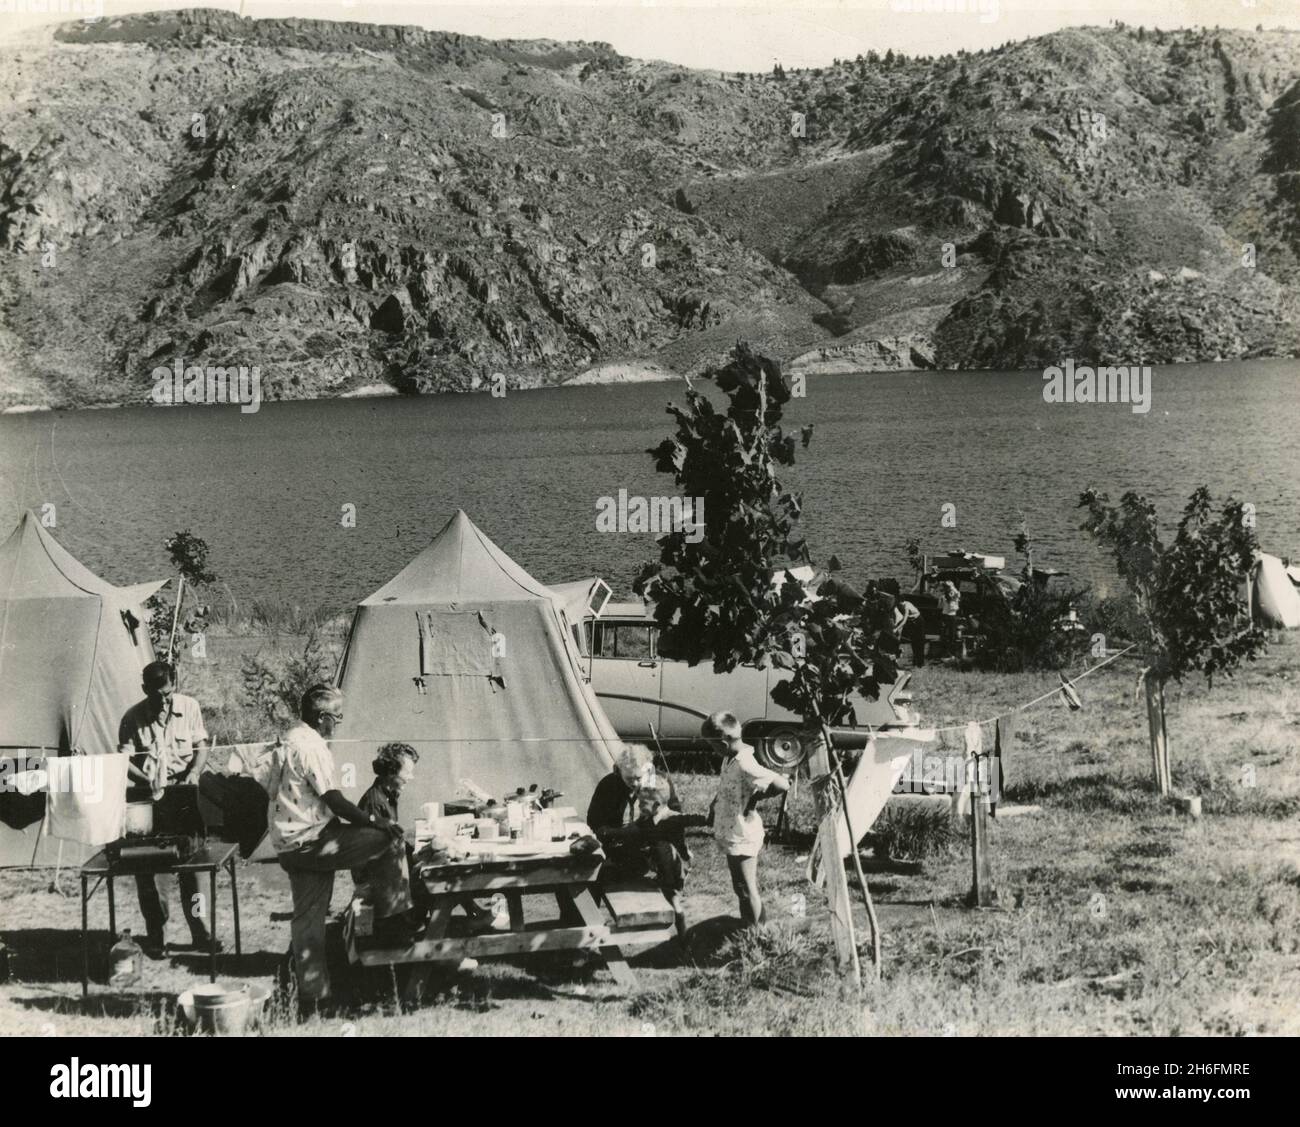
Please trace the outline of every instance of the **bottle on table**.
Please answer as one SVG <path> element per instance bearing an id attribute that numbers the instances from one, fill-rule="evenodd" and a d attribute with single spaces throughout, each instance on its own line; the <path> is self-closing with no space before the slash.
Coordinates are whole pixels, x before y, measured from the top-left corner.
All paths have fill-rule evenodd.
<path id="1" fill-rule="evenodd" d="M 110 963 L 111 971 L 109 984 L 115 987 L 129 986 L 140 978 L 143 967 L 143 950 L 134 942 L 130 928 L 121 932 L 118 942 L 110 949 Z"/>

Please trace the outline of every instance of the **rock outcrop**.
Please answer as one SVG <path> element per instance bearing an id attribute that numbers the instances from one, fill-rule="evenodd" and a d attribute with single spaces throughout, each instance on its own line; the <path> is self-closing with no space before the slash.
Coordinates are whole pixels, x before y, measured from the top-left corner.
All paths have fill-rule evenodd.
<path id="1" fill-rule="evenodd" d="M 0 332 L 0 403 L 144 402 L 152 367 L 175 361 L 259 365 L 267 399 L 333 395 L 382 384 L 410 393 L 531 386 L 645 370 L 694 372 L 743 336 L 805 369 L 1038 366 L 1069 356 L 1119 363 L 1294 355 L 1300 345 L 1300 33 L 1143 33 L 1126 28 L 1071 30 L 981 53 L 927 60 L 846 59 L 822 70 L 735 76 L 627 59 L 602 43 L 491 41 L 421 29 L 303 20 L 255 20 L 195 9 L 73 24 L 0 55 Z"/>

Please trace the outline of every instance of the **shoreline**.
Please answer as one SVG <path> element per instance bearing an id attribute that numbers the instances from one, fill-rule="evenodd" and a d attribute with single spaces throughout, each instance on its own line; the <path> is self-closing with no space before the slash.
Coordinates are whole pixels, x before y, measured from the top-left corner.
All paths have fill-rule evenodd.
<path id="1" fill-rule="evenodd" d="M 888 367 L 853 363 L 863 355 L 855 346 L 844 349 L 815 349 L 781 362 L 787 376 L 933 374 L 956 376 L 994 372 L 1004 374 L 1041 374 L 1040 368 L 969 368 L 951 369 L 919 365 Z M 510 394 L 576 387 L 610 386 L 683 380 L 689 377 L 652 361 L 616 361 L 590 367 L 574 375 L 557 381 L 510 388 Z M 148 404 L 129 404 L 119 400 L 76 405 L 20 402 L 0 408 L 0 417 L 59 411 L 111 410 Z M 404 397 L 402 392 L 387 384 L 371 382 L 337 395 L 263 400 L 273 404 L 379 398 L 387 399 Z M 1297 363 L 1300 356 L 1269 356 L 1238 360 L 1212 359 L 1184 361 L 1150 365 L 1154 369 L 1163 370 L 1230 363 L 1253 364 Z M 408 398 L 433 398 L 438 395 L 473 394 L 477 392 L 447 390 Z M 226 407 L 230 404 L 185 404 L 189 407 Z M 489 394 L 489 388 L 485 386 L 476 393 Z M 688 378 L 703 378 L 697 374 Z"/>

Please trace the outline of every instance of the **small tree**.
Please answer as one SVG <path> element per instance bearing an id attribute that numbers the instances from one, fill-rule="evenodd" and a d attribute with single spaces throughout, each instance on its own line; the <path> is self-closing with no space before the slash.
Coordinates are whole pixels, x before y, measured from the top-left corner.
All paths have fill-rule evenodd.
<path id="1" fill-rule="evenodd" d="M 773 700 L 801 716 L 819 736 L 842 792 L 844 778 L 832 745 L 830 726 L 846 719 L 854 691 L 875 699 L 880 685 L 897 679 L 888 632 L 882 633 L 881 607 L 829 576 L 813 592 L 788 569 L 780 586 L 773 583 L 774 572 L 811 560 L 800 527 L 801 499 L 781 485 L 779 471 L 795 462 L 796 438 L 783 430 L 780 419 L 791 392 L 777 363 L 740 343 L 725 365 L 708 373 L 729 401 L 724 415 L 694 387 L 688 388 L 686 408 L 668 407 L 677 424 L 676 434 L 651 450 L 657 470 L 671 475 L 687 498 L 702 499 L 704 532 L 695 544 L 683 528 L 660 537 L 660 560 L 643 566 L 634 587 L 653 601 L 662 650 L 694 663 L 711 657 L 716 672 L 727 672 L 741 664 L 774 665 L 792 673 L 773 690 Z M 871 923 L 875 964 L 879 968 L 879 942 L 873 905 L 857 858 L 855 828 L 850 826 L 854 859 Z M 812 427 L 802 428 L 802 446 L 810 443 Z M 829 557 L 827 572 L 839 571 L 838 559 Z"/>
<path id="2" fill-rule="evenodd" d="M 1192 671 L 1200 671 L 1211 685 L 1218 674 L 1231 676 L 1243 661 L 1251 661 L 1266 648 L 1266 635 L 1250 621 L 1239 592 L 1259 553 L 1252 516 L 1237 499 L 1226 499 L 1218 516 L 1213 515 L 1213 502 L 1207 487 L 1201 486 L 1189 498 L 1172 544 L 1162 543 L 1155 506 L 1139 493 L 1127 492 L 1114 507 L 1106 494 L 1090 489 L 1080 495 L 1079 506 L 1088 512 L 1082 528 L 1113 553 L 1119 574 L 1133 594 L 1142 626 L 1138 640 L 1146 663 L 1142 676 L 1147 701 L 1149 732 L 1156 784 L 1161 794 L 1169 794 L 1171 781 L 1163 688 L 1170 679 L 1180 681 Z"/>
<path id="3" fill-rule="evenodd" d="M 163 542 L 171 563 L 183 581 L 196 589 L 205 587 L 217 581 L 217 575 L 208 568 L 208 547 L 205 541 L 186 530 L 176 532 Z M 178 608 L 183 599 L 183 585 L 178 585 L 175 602 L 170 602 L 158 595 L 152 596 L 147 604 L 151 612 L 149 627 L 151 639 L 156 650 L 165 649 L 165 660 L 171 661 L 172 623 L 178 618 Z M 206 625 L 210 608 L 206 604 L 197 606 L 185 622 L 186 630 L 199 631 Z"/>

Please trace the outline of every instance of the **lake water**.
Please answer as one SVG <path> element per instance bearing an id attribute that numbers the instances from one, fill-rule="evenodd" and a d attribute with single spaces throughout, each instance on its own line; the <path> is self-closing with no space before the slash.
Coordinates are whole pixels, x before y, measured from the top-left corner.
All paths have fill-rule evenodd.
<path id="1" fill-rule="evenodd" d="M 681 383 L 661 383 L 418 399 L 367 399 L 271 404 L 248 416 L 232 406 L 50 412 L 0 418 L 0 521 L 9 528 L 23 507 L 55 504 L 57 538 L 92 569 L 119 583 L 166 575 L 165 536 L 186 527 L 209 542 L 211 566 L 241 600 L 261 598 L 343 609 L 381 585 L 422 549 L 458 506 L 524 567 L 545 582 L 599 574 L 625 592 L 640 562 L 657 555 L 652 535 L 597 533 L 596 504 L 601 496 L 670 494 L 672 482 L 654 472 L 646 450 L 672 431 L 665 404 L 683 399 Z M 1091 483 L 1117 497 L 1129 488 L 1147 493 L 1171 523 L 1196 484 L 1254 502 L 1263 547 L 1281 556 L 1300 554 L 1300 362 L 1271 361 L 1156 369 L 1150 413 L 1141 416 L 1125 405 L 1046 404 L 1038 373 L 908 373 L 813 377 L 786 415 L 791 426 L 815 423 L 814 439 L 789 477 L 804 492 L 808 539 L 818 559 L 838 553 L 850 579 L 907 573 L 903 544 L 913 535 L 934 552 L 959 547 L 1010 555 L 1022 511 L 1038 546 L 1037 560 L 1103 587 L 1111 580 L 1104 558 L 1078 531 L 1077 494 Z M 356 528 L 339 526 L 344 504 L 356 505 Z M 957 528 L 940 525 L 944 504 L 955 505 Z"/>

